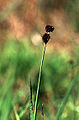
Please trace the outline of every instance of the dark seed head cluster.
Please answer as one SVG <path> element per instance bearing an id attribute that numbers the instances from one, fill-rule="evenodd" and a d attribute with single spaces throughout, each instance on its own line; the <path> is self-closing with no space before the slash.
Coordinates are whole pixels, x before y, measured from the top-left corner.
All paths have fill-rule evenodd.
<path id="1" fill-rule="evenodd" d="M 46 33 L 42 36 L 43 41 L 45 44 L 49 41 L 50 37 L 50 34 Z"/>
<path id="2" fill-rule="evenodd" d="M 50 25 L 46 25 L 45 29 L 47 33 L 48 32 L 53 32 L 54 31 L 54 27 Z"/>
<path id="3" fill-rule="evenodd" d="M 54 31 L 54 27 L 50 25 L 46 25 L 45 29 L 46 33 L 44 33 L 44 36 L 43 34 L 42 38 L 43 41 L 46 45 L 47 43 L 48 42 L 50 38 L 50 34 L 49 33 Z"/>

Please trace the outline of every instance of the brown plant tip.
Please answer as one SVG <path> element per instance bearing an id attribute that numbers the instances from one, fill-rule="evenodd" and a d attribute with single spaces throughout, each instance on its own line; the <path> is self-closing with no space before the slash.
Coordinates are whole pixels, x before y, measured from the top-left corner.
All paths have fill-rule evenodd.
<path id="1" fill-rule="evenodd" d="M 74 61 L 73 60 L 69 60 L 68 63 L 70 64 L 74 64 Z"/>
<path id="2" fill-rule="evenodd" d="M 54 31 L 54 27 L 50 25 L 46 25 L 45 29 L 47 33 L 48 32 L 53 32 Z"/>
<path id="3" fill-rule="evenodd" d="M 48 33 L 45 33 L 42 37 L 43 42 L 46 44 L 47 44 L 48 40 L 49 42 L 50 36 Z"/>

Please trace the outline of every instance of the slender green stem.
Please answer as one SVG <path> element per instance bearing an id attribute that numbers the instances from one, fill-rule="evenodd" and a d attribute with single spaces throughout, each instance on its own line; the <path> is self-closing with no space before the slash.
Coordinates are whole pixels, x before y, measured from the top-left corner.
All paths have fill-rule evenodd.
<path id="1" fill-rule="evenodd" d="M 40 83 L 41 79 L 42 69 L 44 59 L 46 47 L 46 44 L 44 44 L 44 48 L 42 57 L 41 62 L 40 69 L 39 73 L 38 82 L 37 90 L 35 103 L 34 116 L 34 120 L 36 120 L 36 116 L 37 108 L 38 97 L 39 93 Z"/>
<path id="2" fill-rule="evenodd" d="M 67 101 L 70 95 L 75 84 L 79 75 L 79 70 L 76 75 L 73 79 L 69 89 L 63 101 L 64 102 L 62 102 L 57 114 L 56 120 L 59 120 L 64 108 Z"/>
<path id="3" fill-rule="evenodd" d="M 76 102 L 75 93 L 76 91 L 75 90 L 75 86 L 72 92 L 73 102 L 75 108 Z M 73 115 L 73 120 L 76 120 L 76 112 L 74 108 Z M 71 64 L 72 69 L 71 67 L 72 71 L 72 78 L 74 74 L 74 70 L 73 67 L 74 69 L 74 64 Z M 71 78 L 71 80 L 72 80 L 72 79 Z"/>
<path id="4" fill-rule="evenodd" d="M 19 116 L 21 119 L 22 117 L 25 113 L 27 109 L 28 108 L 30 103 L 28 102 L 22 110 L 20 111 Z"/>

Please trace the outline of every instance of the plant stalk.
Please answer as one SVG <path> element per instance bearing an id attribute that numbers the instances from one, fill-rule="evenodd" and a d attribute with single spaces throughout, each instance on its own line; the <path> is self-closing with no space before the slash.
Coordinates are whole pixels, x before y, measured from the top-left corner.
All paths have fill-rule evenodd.
<path id="1" fill-rule="evenodd" d="M 40 69 L 39 73 L 38 82 L 37 90 L 35 103 L 34 116 L 34 120 L 36 120 L 37 107 L 38 98 L 40 86 L 41 79 L 42 69 L 44 59 L 46 47 L 46 44 L 44 44 L 44 48 L 42 57 L 41 62 Z"/>

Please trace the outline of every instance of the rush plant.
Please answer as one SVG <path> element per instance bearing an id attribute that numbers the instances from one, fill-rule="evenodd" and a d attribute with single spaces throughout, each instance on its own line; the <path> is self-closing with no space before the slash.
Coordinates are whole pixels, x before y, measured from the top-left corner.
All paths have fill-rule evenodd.
<path id="1" fill-rule="evenodd" d="M 32 86 L 30 81 L 30 120 L 36 120 L 37 110 L 37 105 L 38 101 L 39 91 L 41 83 L 41 77 L 43 64 L 45 55 L 46 47 L 47 44 L 50 38 L 50 34 L 48 33 L 53 32 L 54 28 L 54 27 L 50 25 L 46 25 L 45 29 L 46 33 L 42 36 L 42 39 L 44 44 L 42 57 L 40 67 L 39 74 L 37 87 L 36 96 L 34 109 L 33 110 L 32 97 Z"/>

